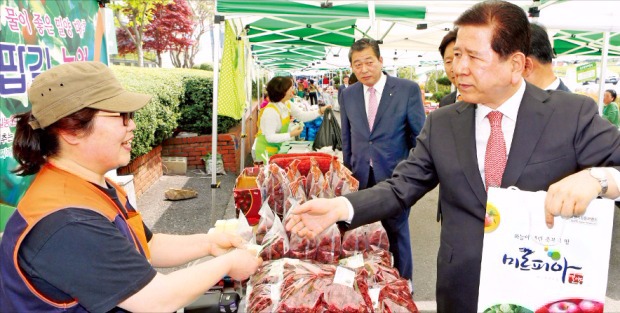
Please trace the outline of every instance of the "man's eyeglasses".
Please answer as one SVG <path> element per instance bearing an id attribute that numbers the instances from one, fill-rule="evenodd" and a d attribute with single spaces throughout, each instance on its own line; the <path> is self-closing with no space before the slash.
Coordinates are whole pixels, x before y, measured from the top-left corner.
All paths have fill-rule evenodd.
<path id="1" fill-rule="evenodd" d="M 95 114 L 95 115 L 99 116 L 108 117 L 122 117 L 124 126 L 128 126 L 129 125 L 129 121 L 134 119 L 135 113 L 136 112 L 114 112 L 100 111 Z"/>

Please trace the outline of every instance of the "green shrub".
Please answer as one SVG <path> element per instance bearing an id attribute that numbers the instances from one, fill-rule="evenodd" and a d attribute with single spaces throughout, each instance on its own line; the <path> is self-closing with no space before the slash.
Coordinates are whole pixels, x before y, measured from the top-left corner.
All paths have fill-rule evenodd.
<path id="1" fill-rule="evenodd" d="M 186 77 L 183 81 L 184 88 L 184 93 L 179 106 L 180 110 L 180 117 L 178 121 L 178 127 L 180 130 L 204 134 L 212 134 L 213 99 L 213 82 L 212 78 L 202 77 Z M 231 128 L 239 123 L 239 121 L 229 117 L 219 116 L 217 129 L 218 133 L 225 133 Z"/>
<path id="2" fill-rule="evenodd" d="M 213 65 L 210 63 L 202 63 L 198 65 L 196 65 L 192 68 L 196 69 L 213 72 Z"/>
<path id="3" fill-rule="evenodd" d="M 437 84 L 444 86 L 449 86 L 452 84 L 447 76 L 443 76 L 437 79 L 436 80 Z"/>
<path id="4" fill-rule="evenodd" d="M 443 91 L 439 91 L 433 94 L 431 98 L 436 102 L 440 102 L 441 98 L 442 98 L 446 95 L 450 93 L 452 91 L 445 91 L 441 90 Z"/>
<path id="5" fill-rule="evenodd" d="M 111 66 L 111 68 L 123 86 L 126 90 L 153 95 L 153 97 L 149 104 L 137 112 L 135 118 L 136 128 L 132 145 L 132 159 L 146 153 L 166 139 L 171 137 L 178 125 L 178 121 L 181 116 L 180 104 L 183 103 L 183 107 L 193 106 L 190 102 L 197 97 L 192 96 L 187 97 L 188 92 L 185 88 L 194 88 L 185 84 L 191 78 L 212 81 L 212 72 L 184 69 L 143 68 L 123 66 Z M 221 124 L 226 126 L 221 128 L 228 130 L 230 121 L 220 118 Z M 202 89 L 209 88 L 208 93 L 212 95 L 212 82 Z M 208 127 L 210 132 L 211 123 L 209 119 Z M 190 96 L 196 92 L 189 92 Z"/>

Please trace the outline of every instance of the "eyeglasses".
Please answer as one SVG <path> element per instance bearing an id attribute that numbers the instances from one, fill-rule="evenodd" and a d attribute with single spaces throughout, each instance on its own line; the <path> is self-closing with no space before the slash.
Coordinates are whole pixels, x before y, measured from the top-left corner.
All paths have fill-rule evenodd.
<path id="1" fill-rule="evenodd" d="M 124 126 L 128 126 L 130 121 L 134 119 L 135 113 L 136 112 L 114 112 L 100 111 L 95 114 L 96 116 L 111 117 L 122 117 Z"/>

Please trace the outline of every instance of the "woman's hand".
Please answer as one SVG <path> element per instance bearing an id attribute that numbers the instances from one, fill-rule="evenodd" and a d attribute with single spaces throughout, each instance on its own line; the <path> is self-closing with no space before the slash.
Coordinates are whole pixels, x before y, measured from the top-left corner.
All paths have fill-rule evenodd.
<path id="1" fill-rule="evenodd" d="M 214 232 L 210 232 L 207 236 L 210 249 L 209 248 L 210 255 L 217 256 L 221 255 L 227 252 L 232 248 L 238 248 L 243 247 L 244 241 L 239 235 L 227 233 Z"/>
<path id="2" fill-rule="evenodd" d="M 232 251 L 225 256 L 229 260 L 228 264 L 230 264 L 230 269 L 227 274 L 234 279 L 241 281 L 247 279 L 250 275 L 254 274 L 262 263 L 262 258 L 254 256 L 251 251 L 244 249 L 237 249 Z"/>
<path id="3" fill-rule="evenodd" d="M 319 111 L 321 115 L 323 115 L 326 109 L 327 111 L 328 107 L 330 110 L 332 107 L 332 105 L 326 105 L 324 106 L 319 108 Z"/>
<path id="4" fill-rule="evenodd" d="M 303 125 L 297 125 L 291 130 L 290 134 L 291 138 L 293 138 L 300 135 L 303 129 Z"/>

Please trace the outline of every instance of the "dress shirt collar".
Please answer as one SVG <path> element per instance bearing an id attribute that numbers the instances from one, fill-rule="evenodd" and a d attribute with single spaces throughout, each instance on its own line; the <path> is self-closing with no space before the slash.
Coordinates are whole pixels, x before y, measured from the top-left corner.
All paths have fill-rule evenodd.
<path id="1" fill-rule="evenodd" d="M 560 84 L 560 78 L 556 77 L 556 79 L 548 86 L 543 90 L 557 90 Z"/>
<path id="2" fill-rule="evenodd" d="M 513 95 L 497 108 L 497 111 L 500 111 L 503 115 L 516 122 L 517 117 L 520 105 L 525 91 L 526 85 L 525 81 L 521 78 L 521 85 L 517 91 Z M 479 123 L 494 109 L 482 104 L 478 104 L 476 112 L 476 122 Z"/>
<path id="3" fill-rule="evenodd" d="M 377 94 L 382 94 L 384 88 L 386 83 L 387 77 L 386 75 L 382 73 L 380 78 L 374 86 L 372 86 L 376 91 Z M 366 94 L 368 92 L 369 86 L 363 85 L 364 90 L 364 94 Z M 381 98 L 376 99 L 379 101 L 380 99 Z"/>

